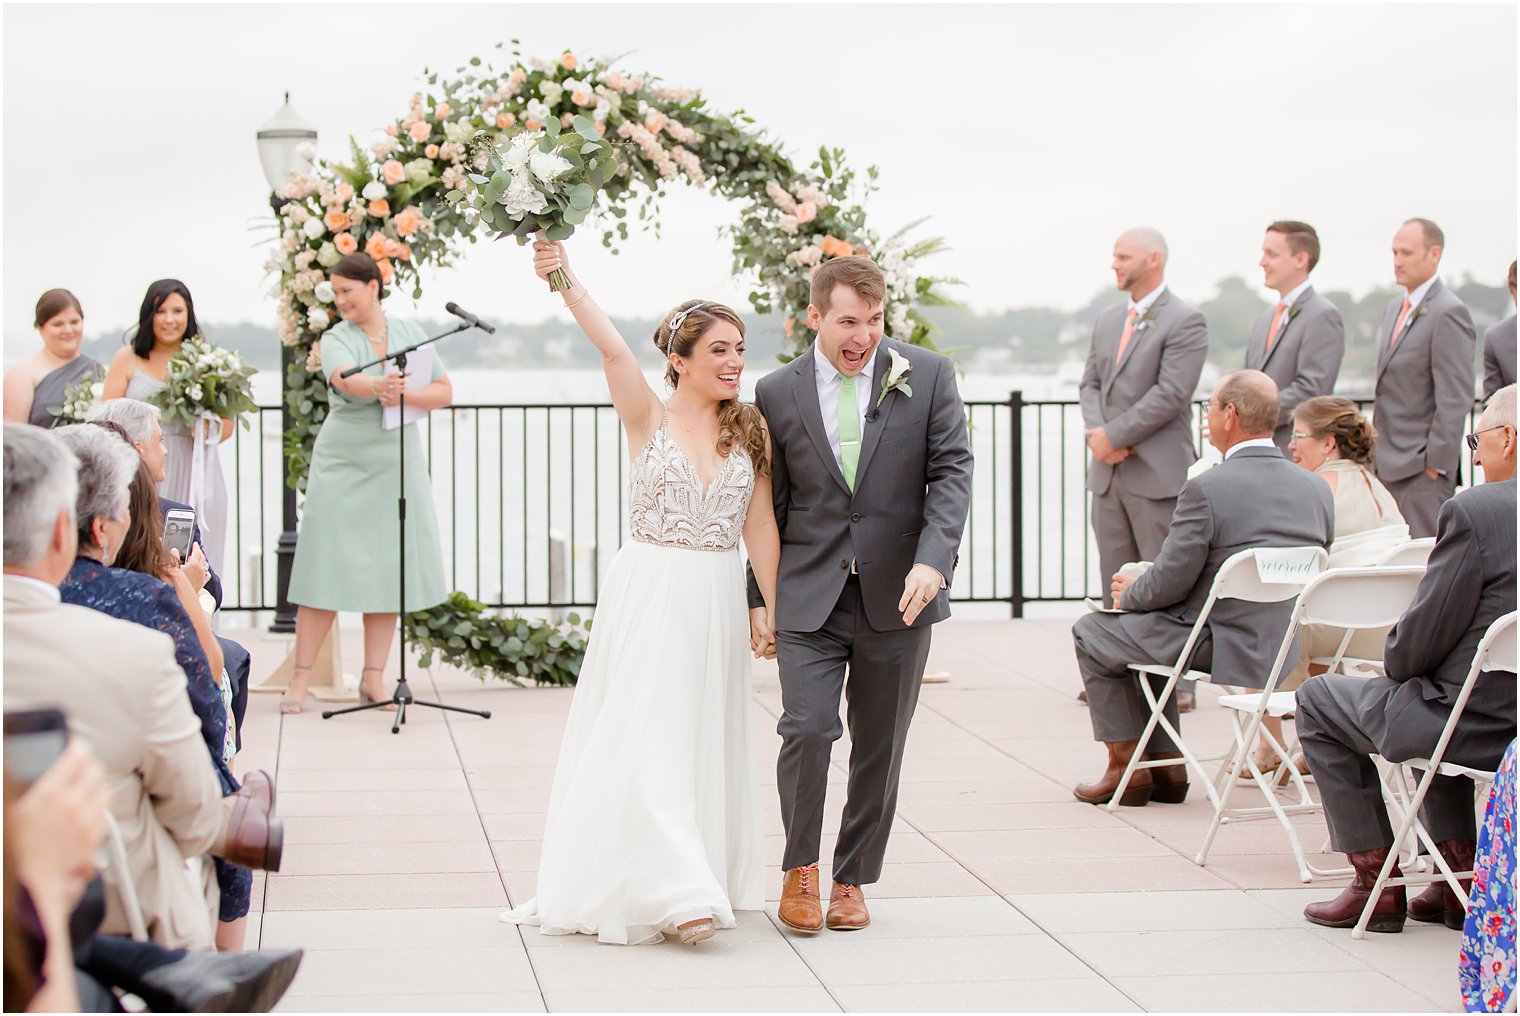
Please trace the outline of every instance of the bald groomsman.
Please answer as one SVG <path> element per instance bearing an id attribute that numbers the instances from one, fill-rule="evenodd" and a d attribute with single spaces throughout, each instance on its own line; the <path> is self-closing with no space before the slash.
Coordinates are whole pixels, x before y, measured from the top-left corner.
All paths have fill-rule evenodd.
<path id="1" fill-rule="evenodd" d="M 1516 383 L 1517 331 L 1517 314 L 1513 313 L 1493 326 L 1485 333 L 1483 351 L 1483 398 L 1486 402 L 1499 389 Z M 1517 263 L 1512 261 L 1508 274 L 1508 286 L 1512 301 L 1516 301 L 1517 289 Z"/>
<path id="2" fill-rule="evenodd" d="M 1407 219 L 1392 242 L 1395 278 L 1405 291 L 1390 304 L 1378 332 L 1374 419 L 1379 438 L 1375 472 L 1394 496 L 1414 538 L 1435 536 L 1438 510 L 1455 490 L 1466 418 L 1473 405 L 1475 329 L 1467 308 L 1436 276 L 1445 241 L 1439 226 L 1427 219 Z"/>
<path id="3" fill-rule="evenodd" d="M 1320 243 L 1314 227 L 1302 222 L 1286 220 L 1269 224 L 1263 241 L 1261 261 L 1265 285 L 1279 294 L 1278 304 L 1255 322 L 1247 347 L 1244 367 L 1265 372 L 1279 388 L 1280 418 L 1272 439 L 1286 453 L 1292 434 L 1292 418 L 1297 406 L 1309 398 L 1332 394 L 1345 350 L 1343 319 L 1333 303 L 1314 291 L 1309 278 L 1320 258 Z"/>

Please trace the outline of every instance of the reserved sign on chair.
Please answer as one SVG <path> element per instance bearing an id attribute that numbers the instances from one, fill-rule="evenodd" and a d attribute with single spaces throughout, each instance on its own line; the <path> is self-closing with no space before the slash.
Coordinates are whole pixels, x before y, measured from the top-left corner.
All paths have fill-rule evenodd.
<path id="1" fill-rule="evenodd" d="M 1294 547 L 1290 548 L 1256 548 L 1255 555 L 1259 579 L 1264 583 L 1284 584 L 1291 583 L 1303 584 L 1320 573 L 1320 549 L 1315 547 Z"/>

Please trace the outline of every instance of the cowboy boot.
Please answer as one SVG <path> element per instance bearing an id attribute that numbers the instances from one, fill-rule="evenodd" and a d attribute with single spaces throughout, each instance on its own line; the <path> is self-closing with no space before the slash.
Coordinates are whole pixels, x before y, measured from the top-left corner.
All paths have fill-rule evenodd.
<path id="1" fill-rule="evenodd" d="M 1106 742 L 1108 754 L 1107 766 L 1102 776 L 1096 781 L 1078 785 L 1074 790 L 1074 796 L 1084 802 L 1097 805 L 1106 804 L 1112 797 L 1139 743 L 1138 739 L 1118 742 Z M 1153 790 L 1152 770 L 1138 769 L 1134 774 L 1119 801 L 1120 806 L 1143 806 L 1149 801 Z"/>
<path id="2" fill-rule="evenodd" d="M 1333 900 L 1309 905 L 1302 911 L 1307 920 L 1323 926 L 1338 928 L 1355 928 L 1389 853 L 1388 846 L 1347 855 L 1355 870 L 1352 883 Z M 1390 933 L 1402 931 L 1407 914 L 1406 895 L 1403 885 L 1384 888 L 1366 927 L 1368 931 Z M 1390 871 L 1390 877 L 1401 877 L 1399 867 L 1395 863 Z"/>
<path id="3" fill-rule="evenodd" d="M 1147 771 L 1152 775 L 1153 788 L 1151 799 L 1162 803 L 1179 804 L 1184 802 L 1189 788 L 1188 770 L 1186 764 L 1158 767 Z M 1173 759 L 1181 759 L 1181 754 L 1177 752 L 1148 752 L 1143 755 L 1144 760 Z"/>
<path id="4" fill-rule="evenodd" d="M 1460 899 L 1437 869 L 1436 879 L 1417 896 L 1409 900 L 1408 915 L 1413 920 L 1430 923 L 1442 923 L 1454 930 L 1462 930 L 1467 912 Z M 1469 840 L 1451 839 L 1436 844 L 1441 856 L 1454 873 L 1472 871 L 1475 862 L 1476 842 Z M 1459 881 L 1465 893 L 1471 893 L 1471 879 L 1462 877 Z"/>

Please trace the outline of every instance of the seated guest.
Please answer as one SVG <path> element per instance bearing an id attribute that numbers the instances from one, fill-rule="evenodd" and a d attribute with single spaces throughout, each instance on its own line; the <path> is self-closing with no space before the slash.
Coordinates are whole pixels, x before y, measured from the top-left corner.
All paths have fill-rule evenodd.
<path id="1" fill-rule="evenodd" d="M 22 424 L 4 428 L 4 708 L 60 708 L 67 716 L 70 730 L 90 745 L 106 771 L 112 812 L 126 848 L 127 873 L 106 872 L 110 898 L 103 930 L 110 935 L 129 932 L 116 878 L 131 878 L 152 940 L 172 947 L 211 948 L 210 919 L 216 899 L 211 865 L 204 865 L 198 889 L 186 876 L 186 859 L 209 853 L 242 866 L 278 870 L 283 846 L 283 825 L 272 816 L 274 786 L 267 773 L 254 773 L 240 792 L 222 799 L 217 775 L 207 766 L 207 746 L 186 692 L 186 674 L 176 662 L 173 640 L 161 632 L 60 601 L 58 587 L 75 563 L 78 540 L 75 510 L 79 462 L 57 436 Z"/>
<path id="2" fill-rule="evenodd" d="M 162 485 L 166 477 L 166 448 L 164 442 L 158 406 L 134 399 L 118 399 L 97 404 L 88 415 L 89 422 L 114 425 L 140 454 L 154 485 Z M 217 635 L 216 639 L 222 651 L 225 669 L 231 681 L 232 708 L 235 721 L 234 737 L 237 749 L 242 750 L 241 738 L 248 697 L 251 672 L 250 652 L 237 641 Z M 221 580 L 204 558 L 198 516 L 192 535 L 192 553 L 185 565 L 187 574 L 195 584 L 197 573 L 203 570 L 207 576 L 204 587 L 218 609 L 221 605 L 223 596 Z M 170 509 L 190 510 L 190 506 L 159 496 L 158 501 L 160 516 L 165 518 Z"/>
<path id="3" fill-rule="evenodd" d="M 1182 488 L 1169 530 L 1153 566 L 1138 577 L 1113 576 L 1114 603 L 1124 614 L 1092 613 L 1078 620 L 1073 631 L 1077 659 L 1089 703 L 1095 739 L 1107 743 L 1108 767 L 1097 781 L 1075 787 L 1076 798 L 1096 805 L 1109 801 L 1134 753 L 1150 713 L 1135 676 L 1127 667 L 1132 662 L 1174 663 L 1197 620 L 1219 567 L 1234 553 L 1257 547 L 1328 546 L 1332 535 L 1332 497 L 1327 485 L 1286 461 L 1272 439 L 1279 414 L 1276 385 L 1260 371 L 1242 370 L 1225 375 L 1212 395 L 1207 409 L 1210 442 L 1224 454 L 1224 462 L 1189 480 Z M 1265 604 L 1228 600 L 1215 604 L 1191 667 L 1214 673 L 1224 684 L 1261 688 L 1285 633 L 1293 604 Z M 1179 804 L 1188 788 L 1186 768 L 1179 765 L 1137 771 L 1119 804 L 1142 805 L 1152 799 Z M 1171 738 L 1158 726 L 1152 735 L 1145 759 L 1179 757 Z M 1174 727 L 1179 721 L 1174 696 L 1163 705 Z M 1163 680 L 1150 678 L 1158 692 Z"/>
<path id="4" fill-rule="evenodd" d="M 54 431 L 79 461 L 78 494 L 75 513 L 78 529 L 78 556 L 60 590 L 64 602 L 87 607 L 167 633 L 176 643 L 176 660 L 186 676 L 190 703 L 199 717 L 211 760 L 224 794 L 234 793 L 238 786 L 228 766 L 231 755 L 228 742 L 229 708 L 221 687 L 219 661 L 208 662 L 204 649 L 217 647 L 181 568 L 174 566 L 158 542 L 156 510 L 144 500 L 155 496 L 142 463 L 128 445 L 102 427 L 75 424 Z M 251 889 L 251 872 L 221 861 L 216 868 L 222 899 L 218 946 L 227 952 L 240 949 Z M 107 565 L 111 562 L 128 563 L 125 550 L 132 549 L 141 556 L 145 547 L 158 547 L 158 566 L 174 586 L 137 571 Z"/>
<path id="5" fill-rule="evenodd" d="M 268 1011 L 288 987 L 301 961 L 302 950 L 267 950 L 250 954 L 191 952 L 99 933 L 105 902 L 103 883 L 95 872 L 95 855 L 106 834 L 105 816 L 109 805 L 104 769 L 76 738 L 41 776 L 25 790 L 5 778 L 5 1011 L 121 1012 L 120 1004 L 108 988 L 137 994 L 154 1012 Z"/>
<path id="6" fill-rule="evenodd" d="M 1496 619 L 1516 609 L 1516 387 L 1508 386 L 1492 396 L 1468 445 L 1473 445 L 1486 482 L 1456 494 L 1440 508 L 1435 547 L 1413 601 L 1390 633 L 1384 655 L 1385 677 L 1363 678 L 1331 673 L 1312 677 L 1296 692 L 1299 738 L 1321 794 L 1333 848 L 1348 854 L 1355 871 L 1354 882 L 1333 901 L 1308 905 L 1303 912 L 1309 921 L 1329 927 L 1354 927 L 1392 846 L 1393 831 L 1370 752 L 1395 762 L 1429 755 L 1435 748 L 1484 632 Z M 1451 762 L 1493 770 L 1516 731 L 1515 676 L 1491 672 L 1477 681 L 1445 755 Z M 1476 837 L 1472 783 L 1464 778 L 1437 777 L 1430 787 L 1420 817 L 1453 872 L 1472 869 Z M 1367 930 L 1397 933 L 1408 916 L 1461 929 L 1464 910 L 1443 879 L 1407 903 L 1403 886 L 1383 890 Z"/>

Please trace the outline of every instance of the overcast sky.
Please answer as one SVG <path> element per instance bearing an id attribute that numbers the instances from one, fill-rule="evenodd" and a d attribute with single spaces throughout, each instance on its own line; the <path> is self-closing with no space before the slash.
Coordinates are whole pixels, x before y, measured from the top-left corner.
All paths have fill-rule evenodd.
<path id="1" fill-rule="evenodd" d="M 294 106 L 318 127 L 322 154 L 341 157 L 349 133 L 366 141 L 406 108 L 425 67 L 449 70 L 515 36 L 526 55 L 623 54 L 622 66 L 703 90 L 717 110 L 743 109 L 802 161 L 822 143 L 843 147 L 854 165 L 882 169 L 871 222 L 884 232 L 930 213 L 924 233 L 944 235 L 954 249 L 927 266 L 967 281 L 962 298 L 978 311 L 1030 305 L 1078 306 L 1105 284 L 1112 237 L 1129 224 L 1155 224 L 1172 244 L 1171 284 L 1196 300 L 1229 273 L 1261 281 L 1256 265 L 1262 225 L 1281 216 L 1315 223 L 1326 246 L 1318 284 L 1358 292 L 1392 281 L 1388 242 L 1401 219 L 1418 214 L 1440 222 L 1449 240 L 1442 274 L 1499 283 L 1516 249 L 1516 13 L 1514 5 L 948 6 L 588 6 L 556 5 L 6 6 L 4 12 L 4 318 L 6 362 L 35 347 L 31 307 L 42 290 L 63 285 L 81 296 L 90 333 L 128 325 L 150 280 L 173 275 L 190 285 L 203 321 L 274 320 L 262 267 L 269 206 L 253 134 L 289 89 Z M 582 277 L 611 311 L 653 315 L 692 295 L 748 304 L 717 229 L 733 217 L 723 201 L 683 187 L 664 204 L 662 238 L 638 237 L 613 259 L 588 237 L 571 247 Z M 429 275 L 421 312 L 436 317 L 447 299 L 502 321 L 540 321 L 557 304 L 531 276 L 527 253 L 509 243 L 471 248 L 460 269 Z"/>

